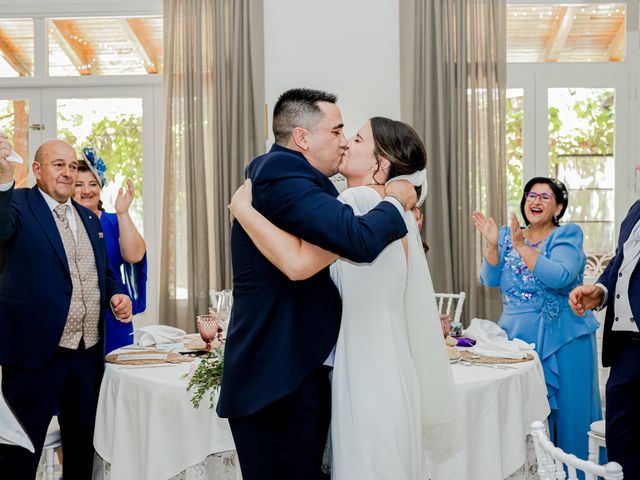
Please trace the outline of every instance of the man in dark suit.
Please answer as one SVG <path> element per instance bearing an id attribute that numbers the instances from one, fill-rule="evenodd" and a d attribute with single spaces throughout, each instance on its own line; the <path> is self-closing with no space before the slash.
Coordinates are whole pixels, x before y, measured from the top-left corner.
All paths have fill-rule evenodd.
<path id="1" fill-rule="evenodd" d="M 640 319 L 640 210 L 640 200 L 632 206 L 621 226 L 616 253 L 595 285 L 577 287 L 571 293 L 569 299 L 570 304 L 575 313 L 581 315 L 587 309 L 607 308 L 605 319 L 602 355 L 602 365 L 611 368 L 606 388 L 606 441 L 609 460 L 617 462 L 622 465 L 625 478 L 640 478 L 640 458 L 637 453 L 640 442 L 640 335 L 637 324 Z"/>
<path id="2" fill-rule="evenodd" d="M 226 342 L 224 372 L 217 410 L 220 416 L 229 418 L 244 480 L 297 479 L 313 480 L 321 477 L 321 461 L 330 419 L 330 386 L 326 362 L 337 340 L 341 314 L 341 298 L 329 275 L 328 267 L 306 280 L 292 282 L 260 253 L 241 226 L 235 221 L 231 233 L 234 280 L 234 304 Z M 355 216 L 352 209 L 336 199 L 338 193 L 328 177 L 336 173 L 347 144 L 343 132 L 343 123 L 334 95 L 317 90 L 295 89 L 283 93 L 274 109 L 273 127 L 275 143 L 269 152 L 253 160 L 245 171 L 253 183 L 253 205 L 275 225 L 325 249 L 356 262 L 372 262 L 388 244 L 407 234 L 401 211 L 415 204 L 415 188 L 407 182 L 394 182 L 386 189 L 388 197 L 369 213 L 361 217 Z"/>
<path id="3" fill-rule="evenodd" d="M 6 159 L 8 143 L 3 134 L 0 138 L 0 363 L 3 367 L 2 394 L 33 442 L 35 455 L 18 446 L 0 445 L 0 479 L 32 480 L 35 476 L 48 426 L 54 413 L 58 407 L 64 455 L 63 473 L 65 480 L 87 480 L 92 476 L 94 422 L 103 366 L 103 318 L 105 309 L 109 303 L 117 318 L 131 321 L 131 301 L 120 290 L 107 264 L 104 242 L 99 220 L 94 214 L 70 199 L 77 176 L 77 158 L 73 148 L 65 142 L 57 140 L 46 142 L 37 149 L 33 165 L 37 185 L 30 189 L 14 189 L 15 164 Z"/>

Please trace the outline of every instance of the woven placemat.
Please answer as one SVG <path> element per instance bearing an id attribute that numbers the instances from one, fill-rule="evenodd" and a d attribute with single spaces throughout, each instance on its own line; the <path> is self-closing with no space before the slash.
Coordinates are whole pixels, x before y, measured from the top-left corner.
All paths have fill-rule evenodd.
<path id="1" fill-rule="evenodd" d="M 180 363 L 193 361 L 193 359 L 176 353 L 156 350 L 157 351 L 131 351 L 119 353 L 113 353 L 106 356 L 105 361 L 109 363 L 124 365 L 149 365 L 167 363 Z M 126 356 L 131 356 L 133 355 L 142 357 L 147 356 L 162 355 L 167 357 L 162 359 L 154 358 L 146 358 L 131 359 L 121 358 L 126 355 Z"/>

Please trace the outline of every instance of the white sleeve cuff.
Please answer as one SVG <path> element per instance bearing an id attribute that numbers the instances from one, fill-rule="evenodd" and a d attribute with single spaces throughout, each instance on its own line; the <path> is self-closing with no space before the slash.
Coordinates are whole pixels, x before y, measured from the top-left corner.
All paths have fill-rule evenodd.
<path id="1" fill-rule="evenodd" d="M 602 309 L 607 304 L 608 296 L 608 291 L 607 287 L 600 283 L 597 283 L 594 285 L 604 291 L 604 298 L 602 302 L 597 308 L 598 311 Z"/>
<path id="2" fill-rule="evenodd" d="M 383 200 L 391 203 L 396 207 L 401 215 L 402 217 L 404 214 L 404 210 L 401 204 L 396 198 L 388 196 L 385 196 Z"/>
<path id="3" fill-rule="evenodd" d="M 14 180 L 11 181 L 6 183 L 0 183 L 0 192 L 4 192 L 10 190 L 11 188 L 14 184 Z"/>

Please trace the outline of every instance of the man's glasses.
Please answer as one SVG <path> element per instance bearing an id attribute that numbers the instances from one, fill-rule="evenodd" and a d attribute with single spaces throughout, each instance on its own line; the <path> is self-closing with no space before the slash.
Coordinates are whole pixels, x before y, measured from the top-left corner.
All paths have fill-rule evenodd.
<path id="1" fill-rule="evenodd" d="M 543 202 L 548 202 L 555 197 L 553 196 L 555 195 L 545 192 L 539 193 L 530 191 L 525 193 L 525 198 L 527 201 L 534 202 L 538 197 Z"/>

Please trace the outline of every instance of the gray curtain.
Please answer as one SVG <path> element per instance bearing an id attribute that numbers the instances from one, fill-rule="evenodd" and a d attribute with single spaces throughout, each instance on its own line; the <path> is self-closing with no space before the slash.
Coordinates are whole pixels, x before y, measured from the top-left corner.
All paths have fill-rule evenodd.
<path id="1" fill-rule="evenodd" d="M 164 38 L 166 119 L 160 289 L 160 322 L 193 331 L 197 314 L 207 313 L 210 289 L 231 288 L 231 276 L 228 213 L 226 207 L 232 194 L 244 179 L 243 170 L 247 162 L 265 150 L 263 19 L 262 2 L 258 0 L 164 0 Z"/>
<path id="2" fill-rule="evenodd" d="M 471 220 L 471 211 L 480 210 L 494 217 L 500 226 L 504 221 L 506 205 L 505 107 L 506 73 L 506 2 L 499 0 L 400 0 L 401 44 L 401 91 L 403 119 L 414 126 L 425 142 L 428 154 L 429 193 L 425 209 L 426 240 L 430 247 L 428 258 L 436 290 L 447 293 L 463 291 L 467 293 L 464 314 L 466 324 L 473 316 L 497 320 L 501 310 L 499 294 L 479 285 L 479 274 L 483 253 L 480 235 L 476 233 Z"/>

